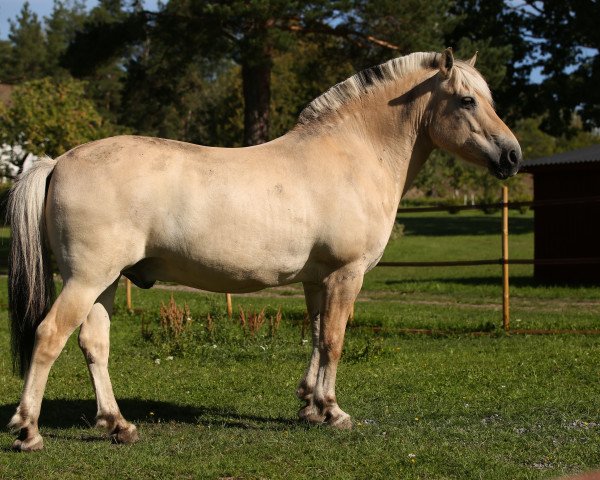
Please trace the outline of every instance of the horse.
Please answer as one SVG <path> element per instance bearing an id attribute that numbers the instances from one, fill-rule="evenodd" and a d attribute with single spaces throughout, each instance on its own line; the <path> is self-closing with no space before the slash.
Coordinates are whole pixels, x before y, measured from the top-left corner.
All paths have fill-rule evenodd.
<path id="1" fill-rule="evenodd" d="M 110 316 L 119 279 L 123 275 L 142 288 L 149 288 L 157 281 L 167 281 L 215 292 L 251 292 L 274 286 L 302 282 L 312 326 L 312 354 L 296 393 L 303 404 L 298 414 L 302 421 L 344 429 L 353 427 L 351 417 L 339 407 L 335 393 L 336 375 L 348 318 L 363 281 L 363 276 L 379 262 L 391 233 L 400 199 L 434 148 L 441 148 L 477 165 L 487 166 L 501 180 L 517 173 L 523 157 L 515 136 L 496 114 L 487 82 L 474 67 L 477 53 L 468 61 L 455 60 L 451 48 L 441 52 L 420 52 L 402 56 L 355 74 L 312 101 L 301 113 L 294 128 L 281 137 L 261 145 L 242 148 L 216 148 L 163 139 L 137 136 L 117 136 L 80 145 L 56 159 L 41 159 L 16 182 L 9 195 L 8 213 L 13 235 L 9 263 L 9 296 L 13 365 L 25 378 L 21 400 L 8 426 L 19 434 L 12 447 L 25 452 L 44 448 L 37 424 L 49 371 L 71 334 L 80 326 L 79 343 L 87 363 L 97 401 L 97 426 L 105 428 L 116 443 L 130 443 L 138 440 L 137 428 L 123 417 L 116 402 L 108 372 Z M 64 286 L 55 301 L 50 256 L 53 252 Z"/>

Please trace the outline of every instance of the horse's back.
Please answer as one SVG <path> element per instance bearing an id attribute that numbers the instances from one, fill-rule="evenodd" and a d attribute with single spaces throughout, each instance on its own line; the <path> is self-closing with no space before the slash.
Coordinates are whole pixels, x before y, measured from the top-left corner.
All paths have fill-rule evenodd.
<path id="1" fill-rule="evenodd" d="M 50 183 L 47 205 L 47 220 L 53 251 L 82 265 L 98 263 L 112 275 L 129 268 L 147 285 L 158 279 L 190 284 L 193 279 L 212 277 L 217 289 L 231 281 L 233 275 L 240 278 L 239 290 L 250 290 L 294 280 L 307 261 L 315 238 L 312 204 L 298 178 L 290 176 L 290 168 L 281 164 L 286 160 L 270 157 L 264 149 L 224 149 L 198 146 L 169 140 L 125 136 L 105 139 L 80 146 L 59 158 Z M 260 167 L 269 161 L 271 168 Z M 66 270 L 73 270 L 73 265 L 65 265 Z M 210 285 L 194 285 L 208 289 Z"/>

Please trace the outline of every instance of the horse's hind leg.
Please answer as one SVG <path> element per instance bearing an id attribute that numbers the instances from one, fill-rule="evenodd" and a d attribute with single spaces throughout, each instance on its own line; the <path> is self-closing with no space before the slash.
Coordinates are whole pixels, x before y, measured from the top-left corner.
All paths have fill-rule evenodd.
<path id="1" fill-rule="evenodd" d="M 103 292 L 94 304 L 80 330 L 79 337 L 79 343 L 86 360 L 96 396 L 97 402 L 97 426 L 105 428 L 110 434 L 113 440 L 118 443 L 131 443 L 138 440 L 137 428 L 125 420 L 120 411 L 115 399 L 108 371 L 110 318 L 112 314 L 115 293 L 118 285 L 118 279 Z"/>
<path id="2" fill-rule="evenodd" d="M 14 449 L 25 451 L 40 450 L 43 446 L 43 441 L 38 429 L 38 420 L 43 396 L 50 369 L 56 359 L 62 350 L 69 336 L 84 320 L 102 289 L 96 289 L 72 280 L 67 282 L 47 315 L 37 328 L 34 347 L 30 365 L 26 377 L 21 400 L 16 412 L 9 424 L 10 429 L 19 429 L 19 436 L 13 445 Z"/>
<path id="3" fill-rule="evenodd" d="M 304 284 L 305 295 L 308 314 L 312 324 L 312 342 L 313 348 L 311 357 L 308 366 L 296 392 L 299 399 L 305 401 L 305 406 L 301 408 L 298 414 L 301 419 L 311 423 L 323 423 L 324 417 L 314 403 L 314 391 L 316 386 L 319 363 L 320 310 L 322 301 L 323 289 L 321 285 Z"/>

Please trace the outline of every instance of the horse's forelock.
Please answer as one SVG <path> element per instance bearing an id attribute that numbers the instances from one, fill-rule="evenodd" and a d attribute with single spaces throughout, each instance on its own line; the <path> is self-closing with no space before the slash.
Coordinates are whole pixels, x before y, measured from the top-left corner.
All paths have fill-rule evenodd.
<path id="1" fill-rule="evenodd" d="M 456 60 L 454 66 L 453 72 L 450 81 L 453 82 L 455 89 L 460 92 L 467 93 L 477 93 L 480 95 L 493 105 L 492 95 L 486 81 L 476 68 L 461 60 Z"/>

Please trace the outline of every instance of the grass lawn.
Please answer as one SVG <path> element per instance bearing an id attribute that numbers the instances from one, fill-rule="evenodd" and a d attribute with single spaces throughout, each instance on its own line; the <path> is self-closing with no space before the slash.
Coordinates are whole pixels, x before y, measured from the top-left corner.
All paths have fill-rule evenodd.
<path id="1" fill-rule="evenodd" d="M 544 479 L 600 467 L 600 338 L 592 335 L 508 336 L 499 331 L 501 294 L 499 266 L 453 268 L 377 268 L 367 276 L 356 310 L 356 319 L 348 330 L 338 381 L 339 405 L 354 417 L 355 427 L 350 433 L 302 425 L 295 420 L 299 403 L 292 394 L 309 358 L 310 346 L 301 337 L 305 306 L 296 286 L 257 296 L 234 296 L 234 309 L 258 310 L 264 307 L 270 317 L 282 306 L 284 321 L 273 335 L 266 324 L 255 337 L 243 333 L 236 320 L 225 319 L 223 295 L 175 291 L 177 302 L 188 302 L 194 320 L 186 337 L 177 345 L 161 338 L 157 319 L 159 307 L 172 293 L 166 290 L 134 291 L 134 306 L 143 313 L 129 314 L 124 310 L 124 289 L 120 287 L 112 329 L 111 376 L 124 415 L 138 425 L 142 439 L 136 446 L 111 445 L 101 432 L 88 428 L 95 415 L 95 401 L 82 356 L 73 337 L 51 372 L 40 421 L 46 449 L 38 454 L 16 454 L 8 450 L 14 436 L 5 431 L 0 434 L 0 478 L 269 478 Z M 464 212 L 455 216 L 440 214 L 400 216 L 406 236 L 389 244 L 385 260 L 424 260 L 498 258 L 500 249 L 500 217 Z M 531 278 L 531 267 L 512 267 L 513 325 L 528 328 L 600 328 L 600 287 L 538 287 Z M 0 357 L 0 421 L 7 423 L 19 399 L 21 381 L 11 375 L 7 348 Z M 512 215 L 511 256 L 525 258 L 532 257 L 531 215 Z M 435 335 L 406 335 L 400 328 L 426 328 L 446 331 Z M 6 320 L 0 319 L 0 344 L 8 346 Z M 6 317 L 6 287 L 2 284 L 0 316 Z M 142 337 L 141 316 L 149 323 L 150 339 Z M 207 313 L 215 320 L 215 330 L 207 331 Z"/>

